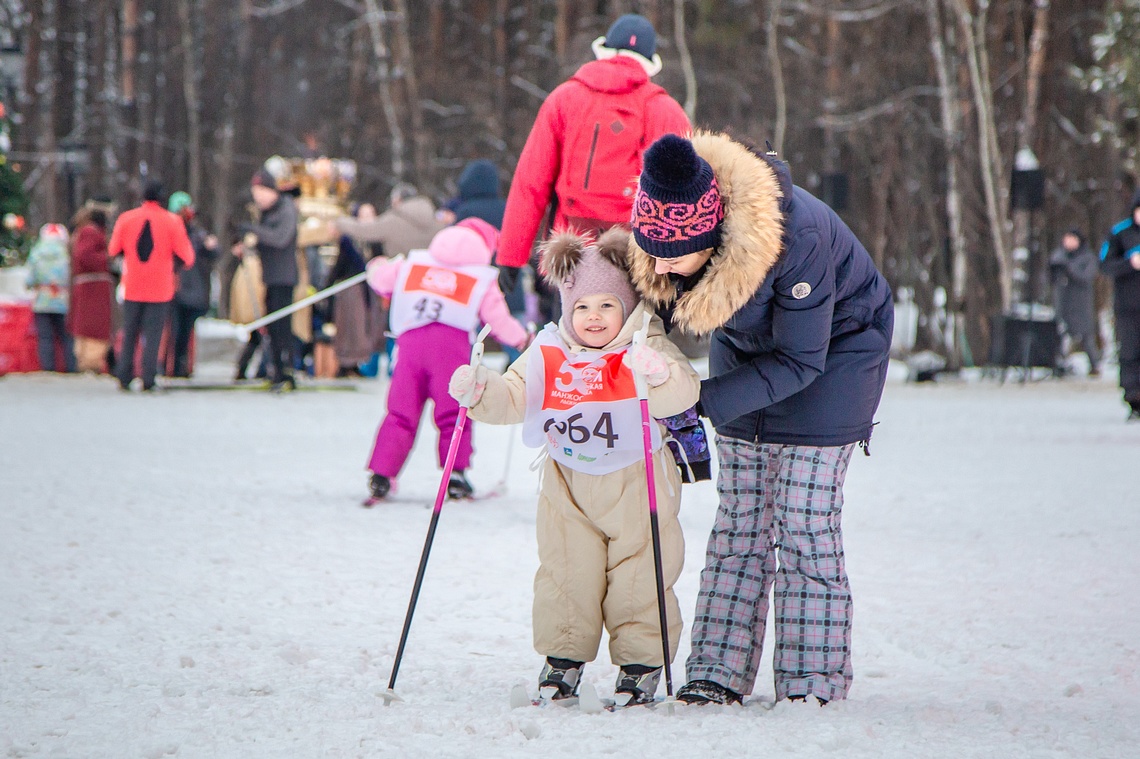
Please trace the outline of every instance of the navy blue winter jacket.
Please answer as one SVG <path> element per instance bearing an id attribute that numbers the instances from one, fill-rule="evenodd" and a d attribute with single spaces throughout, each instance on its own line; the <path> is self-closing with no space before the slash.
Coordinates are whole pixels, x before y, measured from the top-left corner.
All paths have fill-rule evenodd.
<path id="1" fill-rule="evenodd" d="M 1113 279 L 1114 311 L 1118 313 L 1133 313 L 1140 312 L 1140 271 L 1132 267 L 1130 262 L 1131 256 L 1140 253 L 1140 227 L 1134 221 L 1131 213 L 1129 217 L 1114 225 L 1109 236 L 1103 244 L 1100 254 L 1102 272 Z M 1133 213 L 1140 205 L 1140 191 L 1133 197 Z"/>
<path id="2" fill-rule="evenodd" d="M 470 217 L 480 218 L 501 230 L 506 201 L 501 194 L 498 170 L 494 163 L 485 159 L 477 159 L 467 164 L 458 181 L 458 194 L 454 208 L 457 222 Z"/>
<path id="3" fill-rule="evenodd" d="M 672 313 L 672 324 L 694 334 L 711 334 L 709 378 L 702 383 L 700 406 L 720 435 L 757 442 L 814 446 L 838 446 L 869 439 L 885 381 L 893 322 L 891 289 L 853 233 L 827 205 L 793 184 L 785 163 L 758 154 L 723 135 L 699 133 L 691 139 L 698 154 L 712 165 L 726 208 L 721 244 L 703 270 L 682 283 L 653 271 L 653 260 L 630 239 L 630 269 L 639 291 L 653 304 Z"/>

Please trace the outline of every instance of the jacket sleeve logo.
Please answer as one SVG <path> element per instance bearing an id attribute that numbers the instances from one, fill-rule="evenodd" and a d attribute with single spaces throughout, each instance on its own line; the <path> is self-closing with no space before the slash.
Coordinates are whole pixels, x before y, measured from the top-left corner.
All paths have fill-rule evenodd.
<path id="1" fill-rule="evenodd" d="M 812 288 L 807 282 L 800 282 L 792 287 L 792 296 L 796 299 L 803 299 L 810 295 Z"/>

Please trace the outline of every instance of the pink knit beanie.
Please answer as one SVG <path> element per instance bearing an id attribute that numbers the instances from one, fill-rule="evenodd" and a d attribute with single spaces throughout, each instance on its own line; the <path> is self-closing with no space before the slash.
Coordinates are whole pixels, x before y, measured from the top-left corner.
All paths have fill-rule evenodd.
<path id="1" fill-rule="evenodd" d="M 573 331 L 571 315 L 576 302 L 587 295 L 608 294 L 617 298 L 623 307 L 623 321 L 628 319 L 640 300 L 631 283 L 625 261 L 629 231 L 615 228 L 603 234 L 596 243 L 586 237 L 570 232 L 556 234 L 542 246 L 541 268 L 548 282 L 559 289 L 561 298 L 562 326 L 581 343 L 581 338 Z"/>

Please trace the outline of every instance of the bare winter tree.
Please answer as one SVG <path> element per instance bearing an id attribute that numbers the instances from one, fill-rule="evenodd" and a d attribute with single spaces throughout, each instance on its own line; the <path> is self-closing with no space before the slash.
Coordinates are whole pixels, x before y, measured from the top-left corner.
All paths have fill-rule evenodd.
<path id="1" fill-rule="evenodd" d="M 1132 53 L 1140 36 L 1140 14 L 1132 0 L 682 0 L 604 0 L 587 4 L 556 0 L 36 0 L 0 0 L 0 24 L 23 59 L 23 87 L 16 104 L 15 158 L 33 198 L 32 223 L 67 215 L 86 195 L 107 194 L 126 206 L 136 199 L 141 166 L 194 195 L 205 220 L 219 234 L 242 210 L 247 177 L 267 156 L 325 152 L 358 160 L 357 197 L 380 203 L 395 181 L 410 180 L 442 201 L 454 190 L 457 171 L 472 157 L 492 158 L 508 177 L 545 96 L 590 57 L 589 44 L 622 12 L 642 12 L 655 23 L 665 68 L 655 79 L 685 104 L 698 127 L 728 130 L 760 147 L 769 140 L 789 162 L 796 182 L 825 197 L 825 182 L 847 180 L 845 218 L 896 288 L 910 288 L 924 315 L 918 342 L 965 363 L 984 356 L 990 320 L 1015 300 L 1013 248 L 1029 231 L 1008 207 L 1012 160 L 1020 148 L 1031 147 L 1050 177 L 1043 220 L 1058 220 L 1033 231 L 1045 245 L 1062 218 L 1100 235 L 1124 210 L 1140 130 Z M 91 160 L 86 174 L 68 156 L 84 150 Z M 936 303 L 946 292 L 945 315 Z"/>

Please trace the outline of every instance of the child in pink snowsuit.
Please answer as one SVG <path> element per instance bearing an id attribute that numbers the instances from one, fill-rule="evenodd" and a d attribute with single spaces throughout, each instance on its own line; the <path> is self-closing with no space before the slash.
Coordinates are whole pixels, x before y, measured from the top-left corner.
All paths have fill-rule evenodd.
<path id="1" fill-rule="evenodd" d="M 440 465 L 444 463 L 459 411 L 459 404 L 447 393 L 451 373 L 469 361 L 473 333 L 481 322 L 491 326 L 491 334 L 502 344 L 521 348 L 527 341 L 527 331 L 511 314 L 497 283 L 497 270 L 490 265 L 498 237 L 497 229 L 479 219 L 468 219 L 437 233 L 426 250 L 412 250 L 407 258 L 375 259 L 367 266 L 367 282 L 376 293 L 391 298 L 390 325 L 396 336 L 397 359 L 388 392 L 387 413 L 378 430 L 369 465 L 372 500 L 385 498 L 411 451 L 425 403 L 430 398 L 434 403 L 434 421 L 439 431 L 438 454 Z M 471 458 L 471 426 L 465 426 L 448 488 L 449 498 L 469 498 L 473 491 L 464 474 Z"/>

